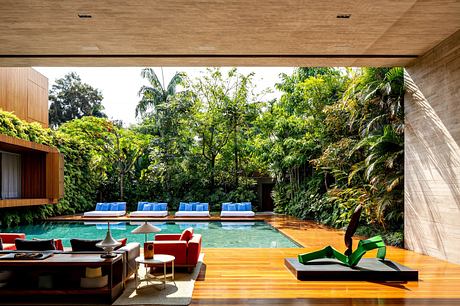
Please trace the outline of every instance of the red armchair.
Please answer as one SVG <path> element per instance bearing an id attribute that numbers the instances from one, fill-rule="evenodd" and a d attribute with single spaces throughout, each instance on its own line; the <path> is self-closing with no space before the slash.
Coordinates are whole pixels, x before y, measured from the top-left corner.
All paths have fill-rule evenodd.
<path id="1" fill-rule="evenodd" d="M 0 239 L 2 239 L 2 243 L 4 251 L 5 250 L 16 250 L 15 244 L 15 240 L 16 238 L 25 239 L 26 237 L 27 236 L 23 233 L 0 233 Z"/>
<path id="2" fill-rule="evenodd" d="M 200 234 L 193 234 L 191 238 L 188 241 L 184 240 L 180 240 L 181 234 L 155 234 L 154 249 L 154 254 L 164 254 L 171 255 L 175 257 L 175 266 L 182 267 L 186 267 L 190 268 L 195 267 L 198 262 L 199 257 L 201 249 L 202 238 Z"/>

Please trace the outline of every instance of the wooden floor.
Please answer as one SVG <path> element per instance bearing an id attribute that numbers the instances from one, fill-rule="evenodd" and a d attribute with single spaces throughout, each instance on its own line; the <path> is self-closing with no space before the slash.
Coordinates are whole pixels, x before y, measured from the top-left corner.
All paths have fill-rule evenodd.
<path id="1" fill-rule="evenodd" d="M 460 305 L 460 266 L 402 249 L 389 247 L 387 251 L 388 258 L 419 270 L 419 282 L 396 283 L 354 282 L 326 282 L 298 281 L 285 267 L 283 262 L 285 257 L 296 257 L 299 253 L 323 247 L 328 244 L 344 251 L 343 232 L 327 228 L 308 221 L 303 221 L 290 217 L 271 216 L 265 217 L 266 221 L 294 240 L 303 245 L 304 249 L 204 249 L 205 257 L 205 264 L 195 285 L 192 305 L 241 305 L 245 304 L 276 305 L 439 305 Z M 376 256 L 373 251 L 368 256 Z"/>
<path id="2" fill-rule="evenodd" d="M 460 266 L 403 249 L 392 247 L 387 248 L 387 258 L 419 270 L 419 281 L 402 283 L 395 282 L 383 283 L 374 282 L 328 281 L 297 281 L 284 265 L 284 257 L 295 257 L 300 253 L 321 248 L 328 244 L 344 251 L 343 231 L 335 230 L 310 222 L 284 216 L 257 216 L 256 220 L 264 220 L 304 247 L 300 249 L 231 249 L 227 248 L 219 249 L 211 248 L 202 250 L 205 254 L 204 263 L 194 289 L 192 305 L 363 305 L 460 305 Z M 81 220 L 81 216 L 55 218 L 55 220 Z M 113 219 L 119 221 L 133 221 L 127 217 Z M 370 252 L 367 257 L 374 257 L 376 252 Z M 211 220 L 220 220 L 215 215 Z M 166 219 L 173 220 L 173 216 Z"/>

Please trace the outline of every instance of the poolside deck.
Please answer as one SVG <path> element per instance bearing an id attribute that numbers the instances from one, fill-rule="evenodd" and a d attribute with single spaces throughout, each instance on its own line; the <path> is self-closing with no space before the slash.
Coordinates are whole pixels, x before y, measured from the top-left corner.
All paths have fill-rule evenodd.
<path id="1" fill-rule="evenodd" d="M 205 260 L 194 290 L 192 305 L 244 305 L 249 304 L 274 305 L 460 305 L 460 266 L 400 248 L 388 247 L 387 258 L 419 270 L 419 282 L 408 282 L 404 283 L 394 282 L 385 283 L 371 282 L 332 282 L 328 281 L 314 282 L 299 282 L 284 266 L 284 257 L 294 257 L 299 253 L 316 249 L 328 244 L 343 250 L 343 232 L 313 223 L 286 216 L 264 216 L 256 216 L 256 220 L 265 220 L 289 237 L 305 247 L 301 249 L 280 249 L 276 248 L 264 249 L 203 249 Z M 80 217 L 73 216 L 59 219 L 81 221 Z M 121 221 L 133 220 L 125 217 L 113 219 Z M 210 220 L 221 220 L 214 216 Z M 369 256 L 376 256 L 372 251 Z M 174 220 L 171 216 L 168 220 Z"/>
<path id="2" fill-rule="evenodd" d="M 57 216 L 48 218 L 49 221 L 82 221 L 89 222 L 93 221 L 98 222 L 106 221 L 121 222 L 126 222 L 143 220 L 154 221 L 158 222 L 159 221 L 222 221 L 263 221 L 274 215 L 267 213 L 258 213 L 253 217 L 226 217 L 222 218 L 216 213 L 211 213 L 211 217 L 176 217 L 172 214 L 170 214 L 166 217 L 130 217 L 129 214 L 124 216 L 118 217 L 85 217 L 81 214 L 75 215 Z"/>

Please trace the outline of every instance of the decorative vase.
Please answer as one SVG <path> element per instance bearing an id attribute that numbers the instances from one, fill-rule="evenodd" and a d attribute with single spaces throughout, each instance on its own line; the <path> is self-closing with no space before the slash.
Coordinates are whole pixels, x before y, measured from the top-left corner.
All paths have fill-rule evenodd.
<path id="1" fill-rule="evenodd" d="M 144 258 L 147 259 L 152 259 L 154 256 L 154 244 L 151 242 L 145 242 L 144 245 Z"/>

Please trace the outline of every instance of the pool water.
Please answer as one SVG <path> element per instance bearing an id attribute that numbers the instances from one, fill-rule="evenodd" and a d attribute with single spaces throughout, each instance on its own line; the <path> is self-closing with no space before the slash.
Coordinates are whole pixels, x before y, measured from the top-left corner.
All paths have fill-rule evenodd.
<path id="1" fill-rule="evenodd" d="M 193 227 L 195 233 L 202 234 L 202 239 L 203 247 L 210 248 L 296 248 L 300 246 L 286 236 L 270 225 L 262 221 L 246 222 L 221 222 L 214 221 L 210 222 L 149 222 L 162 230 L 159 234 L 181 233 L 185 229 L 189 227 Z M 17 232 L 26 233 L 27 239 L 37 238 L 42 239 L 61 238 L 65 247 L 70 247 L 70 238 L 91 239 L 104 239 L 107 229 L 107 223 L 81 222 L 42 222 L 44 223 L 5 228 L 0 228 L 0 232 Z M 144 222 L 139 221 L 137 222 L 115 222 L 110 224 L 111 231 L 113 238 L 128 238 L 128 242 L 144 242 L 144 234 L 132 234 L 131 231 Z M 153 234 L 148 234 L 148 240 L 153 240 Z"/>

